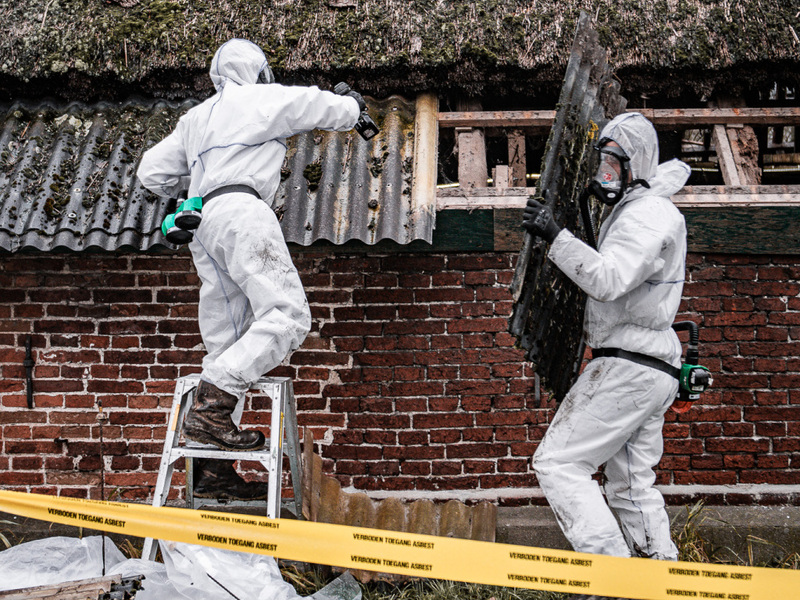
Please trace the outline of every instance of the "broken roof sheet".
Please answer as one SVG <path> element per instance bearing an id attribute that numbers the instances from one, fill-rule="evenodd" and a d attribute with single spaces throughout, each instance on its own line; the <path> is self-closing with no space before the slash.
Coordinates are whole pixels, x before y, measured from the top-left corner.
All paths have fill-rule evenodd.
<path id="1" fill-rule="evenodd" d="M 142 251 L 168 246 L 159 229 L 169 203 L 145 190 L 134 175 L 142 152 L 169 133 L 180 115 L 197 102 L 172 103 L 134 100 L 121 104 L 15 104 L 0 110 L 0 250 L 14 252 L 27 249 L 84 251 L 88 249 Z M 411 211 L 411 184 L 414 150 L 415 104 L 396 96 L 382 101 L 369 101 L 371 114 L 383 131 L 367 143 L 354 132 L 337 133 L 316 131 L 291 139 L 283 169 L 284 179 L 274 201 L 287 241 L 308 245 L 321 238 L 339 244 L 355 239 L 371 244 L 387 238 L 402 244 L 418 239 L 431 241 L 435 211 Z"/>

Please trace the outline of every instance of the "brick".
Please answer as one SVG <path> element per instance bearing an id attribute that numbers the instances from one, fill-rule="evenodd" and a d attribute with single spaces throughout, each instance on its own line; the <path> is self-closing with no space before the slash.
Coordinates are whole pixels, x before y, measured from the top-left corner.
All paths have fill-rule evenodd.
<path id="1" fill-rule="evenodd" d="M 413 294 L 413 301 L 417 303 L 435 303 L 439 302 L 454 303 L 472 302 L 475 298 L 475 293 L 472 289 L 466 288 L 431 288 L 429 289 L 423 289 L 415 290 Z"/>
<path id="2" fill-rule="evenodd" d="M 485 461 L 477 460 L 464 460 L 464 473 L 471 474 L 480 474 L 495 473 L 495 465 L 494 461 L 483 460 Z"/>
<path id="3" fill-rule="evenodd" d="M 399 335 L 403 336 L 410 335 L 435 335 L 445 333 L 445 323 L 441 321 L 395 321 L 383 325 L 383 333 L 387 335 Z M 377 333 L 381 332 L 379 326 Z M 374 331 L 372 335 L 377 334 Z"/>
<path id="4" fill-rule="evenodd" d="M 454 413 L 435 413 L 433 414 L 418 414 L 413 416 L 413 427 L 416 429 L 434 429 L 443 427 L 452 428 L 464 428 L 473 426 L 473 416 L 468 414 Z"/>
<path id="5" fill-rule="evenodd" d="M 767 322 L 766 314 L 753 312 L 742 313 L 736 312 L 720 312 L 722 313 L 711 314 L 706 317 L 705 324 L 710 327 L 719 326 L 764 326 Z"/>
<path id="6" fill-rule="evenodd" d="M 431 465 L 431 475 L 438 476 L 461 475 L 463 470 L 463 461 L 434 461 Z"/>
<path id="7" fill-rule="evenodd" d="M 403 461 L 399 463 L 400 473 L 404 475 L 417 476 L 427 476 L 432 474 L 431 462 L 422 461 Z"/>

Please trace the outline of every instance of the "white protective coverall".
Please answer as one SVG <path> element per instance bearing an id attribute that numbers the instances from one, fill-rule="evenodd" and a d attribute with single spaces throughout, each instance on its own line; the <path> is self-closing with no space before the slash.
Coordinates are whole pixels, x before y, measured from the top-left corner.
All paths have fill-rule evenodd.
<path id="1" fill-rule="evenodd" d="M 634 555 L 677 560 L 662 496 L 654 487 L 654 470 L 663 452 L 662 430 L 664 415 L 676 396 L 678 381 L 664 372 L 618 357 L 592 359 L 563 401 L 534 457 L 532 467 L 565 535 L 576 551 L 621 556 Z M 597 252 L 565 229 L 557 235 L 547 257 L 588 294 L 584 324 L 584 337 L 591 348 L 618 348 L 655 357 L 677 367 L 682 353 L 679 339 L 671 327 L 679 307 L 684 282 L 686 235 L 684 219 L 669 197 L 682 188 L 691 173 L 688 165 L 676 159 L 658 165 L 658 139 L 650 122 L 638 113 L 626 113 L 610 121 L 599 137 L 613 139 L 628 154 L 633 178 L 646 180 L 651 187 L 635 186 L 624 195 L 600 228 Z M 606 504 L 592 475 L 604 464 Z M 622 532 L 609 508 L 620 518 Z"/>
<path id="2" fill-rule="evenodd" d="M 188 186 L 188 197 L 203 196 L 225 185 L 248 185 L 257 191 L 262 199 L 243 192 L 220 195 L 202 208 L 202 220 L 189 246 L 201 283 L 198 318 L 202 338 L 207 350 L 201 378 L 240 399 L 252 383 L 279 363 L 302 343 L 310 329 L 311 317 L 307 299 L 275 215 L 269 205 L 280 183 L 280 171 L 286 152 L 285 137 L 315 129 L 343 131 L 354 127 L 361 111 L 356 99 L 309 87 L 290 87 L 277 84 L 256 84 L 259 74 L 268 64 L 260 47 L 246 40 L 234 39 L 222 45 L 212 60 L 210 75 L 218 93 L 183 115 L 172 133 L 144 154 L 137 174 L 144 186 L 163 197 L 176 197 Z M 241 400 L 234 414 L 235 423 L 241 414 Z"/>

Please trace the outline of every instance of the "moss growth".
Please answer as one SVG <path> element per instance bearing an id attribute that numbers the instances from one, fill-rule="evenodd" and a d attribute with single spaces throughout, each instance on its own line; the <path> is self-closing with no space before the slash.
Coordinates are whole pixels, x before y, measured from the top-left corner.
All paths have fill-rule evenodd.
<path id="1" fill-rule="evenodd" d="M 355 9 L 334 9 L 321 0 L 256 4 L 243 0 L 142 0 L 130 9 L 94 0 L 33 0 L 23 3 L 2 3 L 0 18 L 15 25 L 0 43 L 0 74 L 20 81 L 59 75 L 71 86 L 86 80 L 72 76 L 103 77 L 109 82 L 129 82 L 165 93 L 192 94 L 194 81 L 173 87 L 172 80 L 202 75 L 216 47 L 234 35 L 260 43 L 281 80 L 328 83 L 349 75 L 360 89 L 375 93 L 379 86 L 391 85 L 390 91 L 458 86 L 479 89 L 515 78 L 560 80 L 551 73 L 565 65 L 580 8 L 595 14 L 602 42 L 610 48 L 613 65 L 661 70 L 687 66 L 704 70 L 726 68 L 735 63 L 773 62 L 782 59 L 798 64 L 791 27 L 798 29 L 797 13 L 781 0 L 750 0 L 739 3 L 709 3 L 698 0 L 633 0 L 623 3 L 606 0 L 563 2 L 548 0 L 532 3 L 521 0 L 474 2 L 408 2 L 404 0 L 360 0 Z"/>
<path id="2" fill-rule="evenodd" d="M 309 191 L 315 191 L 318 187 L 323 173 L 321 165 L 319 162 L 313 162 L 306 166 L 303 171 L 303 175 L 307 182 Z"/>

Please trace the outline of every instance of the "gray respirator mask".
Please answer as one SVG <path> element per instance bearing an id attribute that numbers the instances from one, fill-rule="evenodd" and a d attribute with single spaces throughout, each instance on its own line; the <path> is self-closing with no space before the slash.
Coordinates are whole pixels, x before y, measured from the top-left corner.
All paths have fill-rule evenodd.
<path id="1" fill-rule="evenodd" d="M 602 138 L 593 148 L 599 152 L 599 164 L 596 174 L 588 186 L 591 194 L 608 206 L 613 206 L 617 204 L 628 190 L 640 184 L 647 188 L 651 186 L 643 179 L 631 180 L 630 158 L 621 147 L 608 145 L 614 140 L 607 138 Z"/>
<path id="2" fill-rule="evenodd" d="M 259 73 L 256 83 L 261 84 L 270 84 L 275 83 L 274 75 L 270 68 L 268 64 L 265 64 L 263 68 Z"/>

